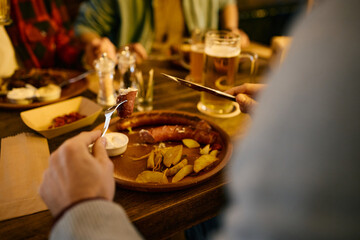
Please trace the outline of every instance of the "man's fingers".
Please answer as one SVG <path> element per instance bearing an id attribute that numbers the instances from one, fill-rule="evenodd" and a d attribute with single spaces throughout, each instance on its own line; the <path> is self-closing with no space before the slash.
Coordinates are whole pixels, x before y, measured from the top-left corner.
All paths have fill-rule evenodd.
<path id="1" fill-rule="evenodd" d="M 78 135 L 77 136 L 73 138 L 73 142 L 74 141 L 78 143 L 80 143 L 79 142 L 85 145 L 86 147 L 97 140 L 101 135 L 101 131 L 99 130 L 94 130 L 96 131 L 87 132 L 83 132 Z"/>
<path id="2" fill-rule="evenodd" d="M 238 94 L 240 94 L 255 95 L 261 91 L 265 86 L 265 84 L 251 83 L 244 83 L 244 84 L 237 86 L 227 90 L 225 92 L 235 96 Z"/>
<path id="3" fill-rule="evenodd" d="M 106 139 L 104 138 L 98 138 L 95 142 L 93 146 L 93 154 L 95 158 L 100 160 L 101 161 L 109 160 L 108 155 L 105 148 L 106 144 Z"/>
<path id="4" fill-rule="evenodd" d="M 107 53 L 108 57 L 114 61 L 116 61 L 116 48 L 114 45 L 108 38 L 104 37 L 105 38 L 98 39 L 97 38 L 95 42 L 92 42 L 92 54 L 94 55 L 94 59 L 100 58 L 103 53 Z"/>
<path id="5" fill-rule="evenodd" d="M 265 87 L 266 86 L 265 84 L 253 83 L 246 83 L 245 86 L 245 93 L 249 95 L 255 95 L 262 91 Z"/>
<path id="6" fill-rule="evenodd" d="M 241 112 L 246 113 L 247 113 L 252 110 L 257 103 L 256 101 L 247 95 L 245 94 L 239 94 L 236 96 L 236 100 L 240 107 Z"/>
<path id="7" fill-rule="evenodd" d="M 245 86 L 241 85 L 239 86 L 233 87 L 225 91 L 225 93 L 227 93 L 231 95 L 235 96 L 240 93 L 244 93 L 245 88 L 243 87 Z"/>
<path id="8" fill-rule="evenodd" d="M 131 46 L 133 47 L 133 51 L 138 54 L 141 59 L 143 60 L 147 58 L 147 53 L 145 48 L 139 43 L 135 43 Z"/>

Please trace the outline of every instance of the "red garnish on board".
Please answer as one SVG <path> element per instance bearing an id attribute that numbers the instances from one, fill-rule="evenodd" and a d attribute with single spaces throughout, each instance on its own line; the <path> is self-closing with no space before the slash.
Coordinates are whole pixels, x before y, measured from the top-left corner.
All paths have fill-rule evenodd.
<path id="1" fill-rule="evenodd" d="M 69 124 L 78 120 L 86 117 L 86 116 L 81 114 L 77 112 L 71 112 L 71 113 L 60 116 L 54 118 L 51 125 L 47 128 L 50 129 L 51 129 L 62 126 L 66 124 Z"/>

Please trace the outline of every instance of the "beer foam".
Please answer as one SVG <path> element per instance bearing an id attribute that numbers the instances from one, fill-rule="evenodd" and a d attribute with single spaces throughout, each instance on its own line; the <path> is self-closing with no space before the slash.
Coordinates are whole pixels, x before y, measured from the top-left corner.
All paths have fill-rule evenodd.
<path id="1" fill-rule="evenodd" d="M 202 44 L 195 44 L 191 45 L 191 51 L 201 53 L 205 52 L 204 51 L 204 44 L 200 43 Z"/>
<path id="2" fill-rule="evenodd" d="M 236 47 L 229 46 L 225 46 L 213 45 L 214 46 L 209 46 L 205 47 L 205 54 L 210 56 L 217 57 L 222 57 L 229 58 L 237 56 L 240 54 L 240 48 Z"/>

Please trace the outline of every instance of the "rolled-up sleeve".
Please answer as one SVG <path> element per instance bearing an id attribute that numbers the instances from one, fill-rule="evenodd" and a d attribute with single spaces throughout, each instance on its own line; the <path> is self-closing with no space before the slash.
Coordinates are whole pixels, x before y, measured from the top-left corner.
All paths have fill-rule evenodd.
<path id="1" fill-rule="evenodd" d="M 139 239 L 143 239 L 137 231 L 128 218 L 125 211 L 117 204 L 109 201 L 101 200 L 92 200 L 84 202 L 73 207 L 69 210 L 57 221 L 52 230 L 50 236 L 50 240 L 75 239 L 84 239 L 88 240 L 95 239 Z"/>

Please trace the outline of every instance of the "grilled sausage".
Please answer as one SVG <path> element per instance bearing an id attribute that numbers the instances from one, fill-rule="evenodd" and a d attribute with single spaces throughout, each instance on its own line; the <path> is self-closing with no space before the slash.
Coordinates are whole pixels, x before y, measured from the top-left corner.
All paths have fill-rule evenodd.
<path id="1" fill-rule="evenodd" d="M 135 103 L 135 101 L 137 93 L 137 89 L 133 88 L 130 88 L 126 89 L 122 89 L 119 94 L 117 98 L 116 102 L 119 103 L 125 100 L 127 100 L 128 101 L 124 103 L 119 106 L 117 110 L 119 118 L 122 119 L 130 117 L 132 115 Z"/>
<path id="2" fill-rule="evenodd" d="M 181 141 L 182 139 L 189 138 L 193 139 L 202 144 L 212 144 L 216 142 L 218 138 L 219 134 L 215 131 L 199 129 L 187 126 L 179 125 L 165 125 L 163 126 L 151 128 L 147 130 L 143 129 L 139 131 L 141 141 L 147 143 L 154 143 L 170 141 Z"/>
<path id="3" fill-rule="evenodd" d="M 146 112 L 134 115 L 128 118 L 124 119 L 120 119 L 116 124 L 117 129 L 120 131 L 125 130 L 130 127 L 134 128 L 142 126 L 148 126 L 171 125 L 185 125 L 194 127 L 199 129 L 210 130 L 211 126 L 205 121 L 195 116 L 191 116 L 176 112 L 172 113 L 157 111 L 151 112 Z"/>

